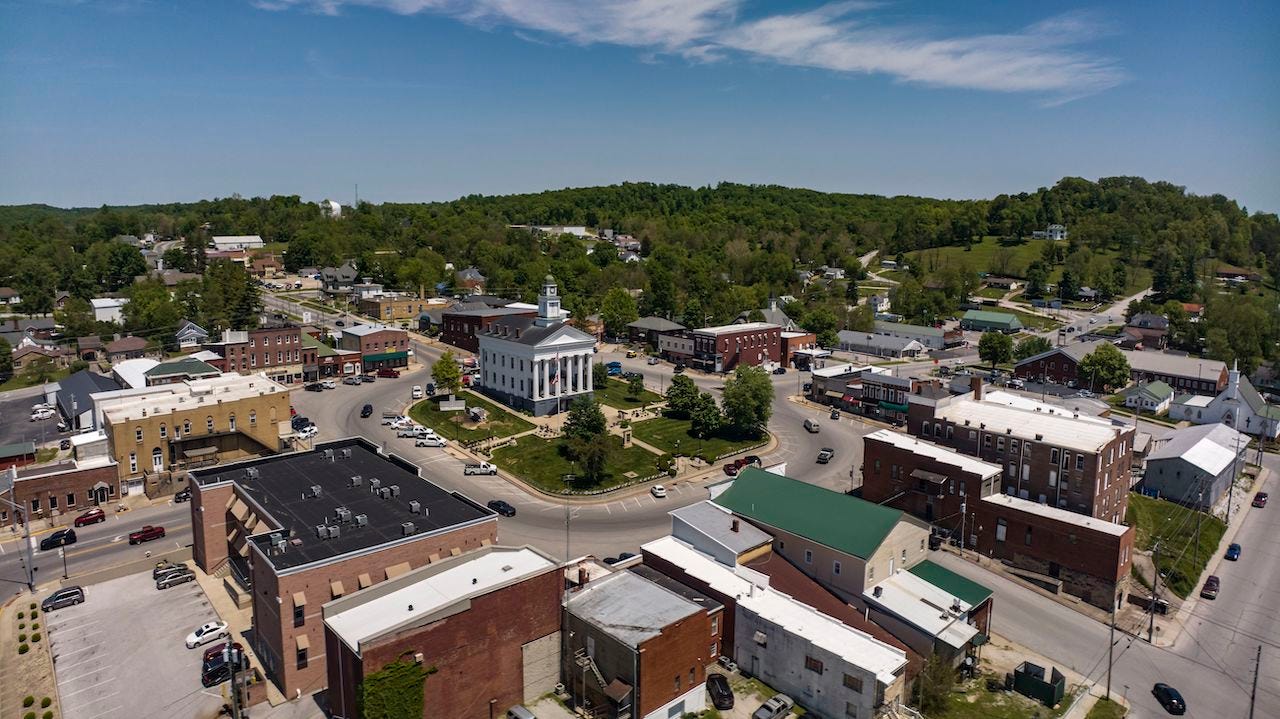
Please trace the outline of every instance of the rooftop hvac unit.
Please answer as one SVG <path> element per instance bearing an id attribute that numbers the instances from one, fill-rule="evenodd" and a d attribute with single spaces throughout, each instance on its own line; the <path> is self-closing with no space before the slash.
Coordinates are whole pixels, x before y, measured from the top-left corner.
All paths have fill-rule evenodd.
<path id="1" fill-rule="evenodd" d="M 374 492 L 381 487 L 381 481 L 377 478 L 369 478 L 369 485 Z"/>
<path id="2" fill-rule="evenodd" d="M 354 475 L 350 477 L 350 487 L 360 487 L 363 483 L 363 479 L 362 475 Z"/>
<path id="3" fill-rule="evenodd" d="M 415 533 L 416 527 L 413 522 L 405 522 L 401 524 L 402 532 L 402 536 L 409 536 Z"/>
<path id="4" fill-rule="evenodd" d="M 271 542 L 275 543 L 283 541 L 283 534 L 280 532 L 271 532 L 269 536 Z"/>
<path id="5" fill-rule="evenodd" d="M 260 479 L 260 472 L 259 468 L 255 467 L 250 467 L 245 470 L 246 477 L 252 479 Z"/>
<path id="6" fill-rule="evenodd" d="M 276 552 L 282 552 L 286 549 L 287 543 L 283 538 L 272 542 L 272 546 Z"/>
<path id="7" fill-rule="evenodd" d="M 352 514 L 350 510 L 345 507 L 339 507 L 334 511 L 339 522 L 343 523 L 351 521 Z"/>
<path id="8" fill-rule="evenodd" d="M 408 503 L 409 509 L 410 512 L 416 514 L 421 513 L 421 505 L 419 501 L 413 500 Z"/>
<path id="9" fill-rule="evenodd" d="M 363 514 L 359 514 L 354 516 L 354 524 L 357 526 L 366 526 L 368 521 L 367 515 Z"/>
<path id="10" fill-rule="evenodd" d="M 400 489 L 398 485 L 390 485 L 388 489 L 390 490 L 390 495 L 393 497 L 398 497 L 400 494 Z"/>
<path id="11" fill-rule="evenodd" d="M 325 459 L 330 462 L 335 462 L 335 457 L 334 453 L 332 449 L 324 449 L 324 455 Z"/>
<path id="12" fill-rule="evenodd" d="M 316 532 L 317 536 L 321 539 L 328 539 L 330 535 L 330 531 L 327 525 L 322 524 L 316 526 Z"/>
<path id="13" fill-rule="evenodd" d="M 350 448 L 342 448 L 340 451 L 340 456 L 345 459 L 351 458 L 352 452 Z"/>
<path id="14" fill-rule="evenodd" d="M 330 539 L 337 539 L 340 535 L 340 526 L 334 525 L 329 527 Z"/>
<path id="15" fill-rule="evenodd" d="M 320 485 L 313 485 L 310 487 L 311 497 L 320 497 L 322 493 L 322 489 Z"/>
<path id="16" fill-rule="evenodd" d="M 378 490 L 378 496 L 383 499 L 389 499 L 391 495 L 391 491 L 390 488 L 382 488 Z"/>

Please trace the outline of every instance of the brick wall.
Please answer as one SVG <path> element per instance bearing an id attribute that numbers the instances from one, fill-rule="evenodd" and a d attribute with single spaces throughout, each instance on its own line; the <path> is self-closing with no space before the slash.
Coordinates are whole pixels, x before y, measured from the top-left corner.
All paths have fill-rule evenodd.
<path id="1" fill-rule="evenodd" d="M 711 633 L 711 620 L 705 612 L 699 612 L 662 629 L 661 635 L 644 642 L 639 646 L 639 659 L 638 716 L 643 716 L 678 698 L 693 687 L 706 682 L 705 667 L 717 658 L 709 656 L 710 643 L 720 641 Z"/>
<path id="2" fill-rule="evenodd" d="M 734 657 L 735 618 L 737 613 L 735 598 L 713 590 L 707 583 L 689 575 L 681 568 L 659 557 L 644 552 L 643 557 L 644 564 L 706 595 L 723 605 L 724 609 L 720 613 L 717 622 L 717 633 L 715 641 L 719 643 L 719 656 Z M 712 657 L 713 661 L 719 657 Z"/>
<path id="3" fill-rule="evenodd" d="M 215 487 L 204 488 L 195 482 L 190 484 L 192 491 L 191 505 L 192 511 L 193 546 L 193 558 L 199 568 L 207 573 L 215 571 L 228 557 L 227 528 L 227 506 L 234 494 L 234 484 L 228 483 Z"/>
<path id="4" fill-rule="evenodd" d="M 1074 380 L 1078 382 L 1078 364 L 1074 359 L 1061 351 L 1035 361 L 1017 365 L 1014 371 L 1015 376 L 1023 379 L 1039 381 L 1042 377 L 1053 383 L 1064 384 Z"/>
<path id="5" fill-rule="evenodd" d="M 116 469 L 114 464 L 86 469 L 71 469 L 28 478 L 21 478 L 15 483 L 13 501 L 29 511 L 31 517 L 49 517 L 53 513 L 75 515 L 97 504 L 90 497 L 93 486 L 102 481 L 115 491 L 114 497 L 119 497 L 119 486 Z M 39 512 L 32 511 L 32 500 L 39 500 Z M 7 515 L 11 508 L 7 506 L 0 506 L 0 510 Z"/>
<path id="6" fill-rule="evenodd" d="M 888 501 L 888 505 L 901 509 L 926 521 L 959 530 L 961 502 L 966 500 L 968 508 L 973 508 L 984 492 L 984 478 L 975 473 L 961 471 L 959 468 L 867 436 L 864 440 L 864 456 L 862 470 L 862 497 L 868 501 L 879 504 Z M 941 475 L 947 479 L 940 484 L 910 476 L 917 470 Z M 987 482 L 987 493 L 1000 492 L 999 477 Z"/>

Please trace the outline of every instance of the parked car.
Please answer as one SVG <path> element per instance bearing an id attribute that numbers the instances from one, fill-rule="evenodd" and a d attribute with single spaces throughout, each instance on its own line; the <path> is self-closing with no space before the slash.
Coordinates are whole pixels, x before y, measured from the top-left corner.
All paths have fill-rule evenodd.
<path id="1" fill-rule="evenodd" d="M 1266 508 L 1268 497 L 1268 493 L 1264 492 L 1258 492 L 1253 499 L 1252 506 L 1258 508 Z"/>
<path id="2" fill-rule="evenodd" d="M 1085 389 L 1082 389 L 1077 392 L 1077 396 L 1081 398 L 1093 398 L 1094 394 L 1089 390 Z"/>
<path id="3" fill-rule="evenodd" d="M 360 414 L 360 418 L 367 418 L 371 416 L 373 412 L 373 406 L 370 404 L 365 404 L 362 408 Z"/>
<path id="4" fill-rule="evenodd" d="M 313 424 L 305 427 L 298 431 L 298 437 L 301 439 L 311 439 L 318 435 L 318 428 Z"/>
<path id="5" fill-rule="evenodd" d="M 834 456 L 835 450 L 829 447 L 822 447 L 819 452 L 815 461 L 820 464 L 824 464 L 829 463 Z"/>
<path id="6" fill-rule="evenodd" d="M 168 560 L 163 560 L 156 563 L 152 573 L 153 580 L 157 579 L 166 574 L 186 568 L 186 564 L 174 563 Z"/>
<path id="7" fill-rule="evenodd" d="M 185 644 L 188 649 L 194 648 L 225 637 L 229 636 L 228 623 L 221 621 L 215 621 L 206 623 L 193 630 L 185 639 Z"/>
<path id="8" fill-rule="evenodd" d="M 660 363 L 660 359 L 655 356 L 649 356 L 645 362 L 649 365 L 657 365 Z"/>
<path id="9" fill-rule="evenodd" d="M 803 423 L 804 429 L 810 433 L 816 433 L 820 432 L 820 424 L 815 420 L 806 418 Z"/>
<path id="10" fill-rule="evenodd" d="M 786 716 L 790 712 L 794 705 L 794 701 L 789 697 L 783 694 L 776 694 L 761 705 L 752 715 L 752 719 L 779 719 Z"/>
<path id="11" fill-rule="evenodd" d="M 291 426 L 295 431 L 312 423 L 309 418 L 299 415 L 297 415 L 291 418 Z"/>
<path id="12" fill-rule="evenodd" d="M 213 660 L 205 662 L 202 667 L 201 680 L 202 686 L 207 688 L 216 686 L 231 679 L 231 665 L 219 654 Z"/>
<path id="13" fill-rule="evenodd" d="M 411 399 L 421 399 L 424 395 L 422 387 L 418 385 L 414 385 L 411 390 Z"/>
<path id="14" fill-rule="evenodd" d="M 1200 592 L 1200 597 L 1208 599 L 1216 599 L 1220 590 L 1220 580 L 1218 576 L 1214 575 L 1210 575 L 1206 580 Z"/>
<path id="15" fill-rule="evenodd" d="M 725 675 L 718 673 L 712 673 L 707 676 L 706 689 L 714 707 L 718 710 L 727 710 L 734 707 L 734 695 Z"/>
<path id="16" fill-rule="evenodd" d="M 651 487 L 650 492 L 653 497 L 658 498 L 667 498 L 667 491 L 664 485 L 658 484 Z"/>
<path id="17" fill-rule="evenodd" d="M 320 384 L 324 389 L 336 389 L 337 383 L 332 379 L 326 379 L 320 382 Z"/>
<path id="18" fill-rule="evenodd" d="M 832 409 L 829 416 L 830 420 L 839 420 L 841 416 L 839 409 Z"/>
<path id="19" fill-rule="evenodd" d="M 173 500 L 176 503 L 183 503 L 191 500 L 191 492 L 190 488 L 186 488 L 175 493 Z"/>
<path id="20" fill-rule="evenodd" d="M 66 545 L 74 544 L 77 540 L 76 534 L 74 529 L 62 529 L 54 532 L 40 541 L 39 547 L 41 551 L 48 551 Z"/>
<path id="21" fill-rule="evenodd" d="M 785 367 L 781 366 L 777 366 L 772 372 L 773 375 L 785 375 L 787 371 Z"/>
<path id="22" fill-rule="evenodd" d="M 419 436 L 419 430 L 420 428 L 411 424 L 406 425 L 401 425 L 397 427 L 396 436 L 399 438 L 415 438 Z"/>
<path id="23" fill-rule="evenodd" d="M 464 464 L 464 475 L 497 475 L 497 467 L 487 462 L 483 462 Z"/>
<path id="24" fill-rule="evenodd" d="M 1016 389 L 1020 389 L 1020 390 L 1025 388 L 1025 383 L 1023 379 L 1017 378 L 1013 378 L 1008 381 L 1008 387 Z"/>
<path id="25" fill-rule="evenodd" d="M 1241 545 L 1238 543 L 1231 543 L 1226 551 L 1225 558 L 1231 561 L 1236 561 L 1239 559 L 1241 552 Z"/>
<path id="26" fill-rule="evenodd" d="M 335 326 L 340 327 L 344 327 L 346 323 L 342 320 L 338 320 L 335 322 Z"/>
<path id="27" fill-rule="evenodd" d="M 32 413 L 39 411 L 52 411 L 55 409 L 53 405 L 48 403 L 42 402 L 32 404 L 31 409 Z"/>
<path id="28" fill-rule="evenodd" d="M 155 585 L 157 590 L 162 590 L 195 580 L 196 576 L 192 570 L 188 569 L 182 569 L 168 573 L 157 579 Z"/>
<path id="29" fill-rule="evenodd" d="M 1179 692 L 1173 687 L 1163 683 L 1156 683 L 1153 687 L 1152 693 L 1163 708 L 1169 713 L 1175 715 L 1182 715 L 1186 713 L 1187 707 L 1183 698 Z"/>
<path id="30" fill-rule="evenodd" d="M 415 447 L 444 447 L 447 445 L 447 441 L 443 438 L 436 435 L 430 435 L 428 436 L 419 436 L 415 441 Z"/>
<path id="31" fill-rule="evenodd" d="M 384 378 L 397 378 L 400 376 L 400 372 L 392 368 L 388 368 L 384 367 L 377 370 L 377 376 Z"/>
<path id="32" fill-rule="evenodd" d="M 80 527 L 105 521 L 105 512 L 99 507 L 95 507 L 88 510 L 75 518 L 73 522 L 74 527 Z"/>
<path id="33" fill-rule="evenodd" d="M 428 396 L 434 396 L 436 392 L 436 387 L 434 383 L 429 382 L 426 386 L 426 392 Z"/>
<path id="34" fill-rule="evenodd" d="M 227 642 L 223 642 L 214 645 L 205 650 L 202 657 L 202 662 L 207 663 L 222 655 L 227 646 Z M 239 643 L 231 643 L 233 649 L 243 652 L 243 646 Z"/>
<path id="35" fill-rule="evenodd" d="M 304 390 L 311 392 L 322 392 L 324 388 L 318 383 L 310 383 L 304 386 Z"/>
<path id="36" fill-rule="evenodd" d="M 165 537 L 165 528 L 161 526 L 144 525 L 141 529 L 129 534 L 128 539 L 130 545 L 137 544 Z"/>
<path id="37" fill-rule="evenodd" d="M 64 588 L 58 590 L 42 601 L 41 606 L 42 611 L 47 612 L 82 603 L 85 599 L 85 591 L 79 586 L 73 586 Z"/>
<path id="38" fill-rule="evenodd" d="M 684 372 L 687 366 L 682 363 L 677 363 L 673 369 L 674 373 L 679 374 Z"/>
<path id="39" fill-rule="evenodd" d="M 37 421 L 41 421 L 51 419 L 55 413 L 51 410 L 36 410 L 31 413 L 30 417 L 30 421 L 34 422 Z"/>
<path id="40" fill-rule="evenodd" d="M 507 502 L 502 500 L 492 500 L 487 503 L 488 508 L 504 517 L 513 517 L 517 514 L 515 508 Z"/>
<path id="41" fill-rule="evenodd" d="M 741 460 L 744 466 L 749 465 L 762 466 L 762 459 L 757 455 L 747 455 Z"/>
<path id="42" fill-rule="evenodd" d="M 376 381 L 376 377 L 372 374 L 363 374 L 359 376 L 360 381 L 364 383 L 372 383 Z"/>
<path id="43" fill-rule="evenodd" d="M 738 475 L 740 468 L 735 462 L 728 462 L 723 467 L 723 471 L 727 476 L 734 477 Z"/>
<path id="44" fill-rule="evenodd" d="M 342 380 L 343 384 L 350 385 L 359 385 L 362 383 L 360 378 L 357 376 L 349 376 Z"/>
<path id="45" fill-rule="evenodd" d="M 65 438 L 59 441 L 59 450 L 65 451 L 71 449 L 72 444 L 70 439 L 65 439 Z"/>

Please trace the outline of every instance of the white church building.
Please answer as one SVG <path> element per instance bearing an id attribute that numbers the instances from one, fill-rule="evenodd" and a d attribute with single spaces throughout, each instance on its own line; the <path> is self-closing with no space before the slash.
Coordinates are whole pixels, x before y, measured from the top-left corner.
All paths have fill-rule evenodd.
<path id="1" fill-rule="evenodd" d="M 592 397 L 595 338 L 569 325 L 566 313 L 562 310 L 555 281 L 549 274 L 545 279 L 536 317 L 507 317 L 494 321 L 486 332 L 479 334 L 480 391 L 508 406 L 540 416 L 565 411 L 578 396 Z"/>
<path id="2" fill-rule="evenodd" d="M 1248 378 L 1238 371 L 1237 365 L 1229 371 L 1227 385 L 1222 392 L 1215 397 L 1192 395 L 1182 395 L 1175 398 L 1169 408 L 1168 418 L 1175 420 L 1185 420 L 1195 424 L 1223 423 L 1243 433 L 1257 437 L 1264 436 L 1272 441 L 1280 435 L 1280 406 L 1271 406 L 1252 384 Z"/>

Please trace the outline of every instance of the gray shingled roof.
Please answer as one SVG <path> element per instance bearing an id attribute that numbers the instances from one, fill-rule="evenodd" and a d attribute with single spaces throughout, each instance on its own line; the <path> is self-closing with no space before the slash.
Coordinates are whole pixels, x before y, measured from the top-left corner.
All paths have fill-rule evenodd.
<path id="1" fill-rule="evenodd" d="M 649 331 L 665 332 L 686 329 L 683 325 L 662 317 L 652 316 L 646 316 L 628 324 L 628 328 L 634 328 Z"/>

